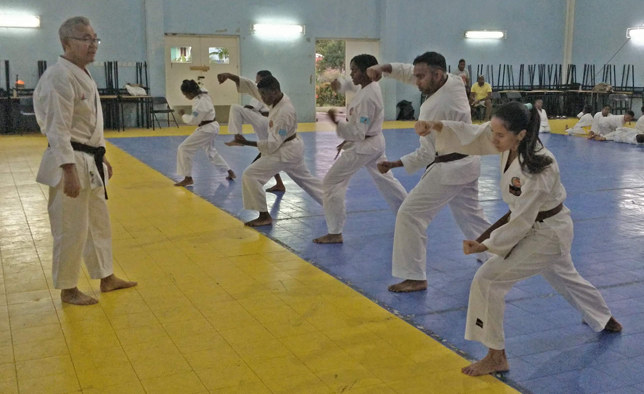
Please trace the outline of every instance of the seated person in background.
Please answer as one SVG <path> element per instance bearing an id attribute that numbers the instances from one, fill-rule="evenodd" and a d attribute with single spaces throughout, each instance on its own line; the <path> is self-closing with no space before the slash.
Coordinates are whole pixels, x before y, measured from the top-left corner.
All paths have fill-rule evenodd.
<path id="1" fill-rule="evenodd" d="M 594 139 L 595 136 L 600 134 L 600 121 L 605 117 L 610 116 L 611 108 L 609 105 L 603 107 L 601 112 L 598 112 L 594 115 L 593 120 L 589 134 L 589 139 Z"/>
<path id="2" fill-rule="evenodd" d="M 470 101 L 472 109 L 476 109 L 480 107 L 484 106 L 486 110 L 485 115 L 484 121 L 486 122 L 490 120 L 492 105 L 491 97 L 492 93 L 492 88 L 490 84 L 486 82 L 483 75 L 478 75 L 477 83 L 472 86 L 471 90 L 471 94 Z"/>
<path id="3" fill-rule="evenodd" d="M 592 126 L 593 120 L 593 114 L 592 116 L 593 107 L 590 105 L 586 105 L 582 111 L 576 116 L 580 119 L 572 128 L 568 129 L 566 125 L 566 132 L 570 135 L 587 135 L 587 130 L 583 128 L 586 128 Z"/>
<path id="4" fill-rule="evenodd" d="M 464 84 L 465 90 L 467 97 L 470 97 L 471 93 L 471 92 L 467 76 L 465 75 L 461 75 L 461 78 Z"/>
<path id="5" fill-rule="evenodd" d="M 542 133 L 550 133 L 550 128 L 548 119 L 546 111 L 542 108 L 543 106 L 543 100 L 538 98 L 535 102 L 535 107 L 537 110 L 541 120 L 539 132 Z"/>
<path id="6" fill-rule="evenodd" d="M 464 81 L 467 87 L 469 87 L 469 83 L 470 79 L 469 72 L 465 69 L 466 63 L 465 59 L 460 59 L 458 64 L 458 68 L 453 74 L 457 76 L 464 77 L 465 77 Z"/>
<path id="7" fill-rule="evenodd" d="M 636 135 L 642 133 L 636 129 L 623 127 L 624 124 L 633 120 L 634 118 L 634 112 L 629 110 L 623 115 L 611 116 L 604 118 L 600 121 L 600 127 L 601 135 L 597 135 L 593 138 L 598 141 L 611 141 L 631 143 L 637 143 Z"/>

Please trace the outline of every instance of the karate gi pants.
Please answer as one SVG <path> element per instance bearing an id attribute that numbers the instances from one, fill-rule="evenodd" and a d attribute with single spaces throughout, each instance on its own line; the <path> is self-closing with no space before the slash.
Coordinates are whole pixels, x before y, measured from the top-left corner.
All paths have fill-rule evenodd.
<path id="1" fill-rule="evenodd" d="M 177 155 L 177 173 L 182 176 L 191 178 L 192 174 L 193 158 L 199 147 L 204 149 L 210 161 L 220 173 L 227 172 L 231 168 L 215 148 L 215 139 L 219 132 L 219 126 L 217 122 L 212 122 L 198 128 L 179 145 Z"/>
<path id="2" fill-rule="evenodd" d="M 588 131 L 582 128 L 571 128 L 566 130 L 566 132 L 570 135 L 588 135 Z"/>
<path id="3" fill-rule="evenodd" d="M 479 203 L 478 188 L 478 180 L 466 184 L 456 185 L 445 185 L 441 183 L 442 174 L 439 168 L 433 165 L 427 171 L 416 186 L 409 194 L 401 206 L 397 213 L 394 237 L 392 275 L 401 279 L 420 280 L 426 280 L 427 228 L 435 216 L 445 205 L 449 205 L 455 220 L 466 238 L 473 240 L 477 238 L 487 230 L 490 226 Z M 486 261 L 488 257 L 486 252 L 476 255 L 482 261 Z"/>
<path id="4" fill-rule="evenodd" d="M 257 112 L 239 105 L 234 104 L 230 107 L 228 129 L 230 134 L 242 134 L 242 125 L 245 123 L 250 124 L 260 140 L 264 140 L 268 139 L 268 133 L 269 123 L 268 118 Z"/>
<path id="5" fill-rule="evenodd" d="M 471 285 L 465 335 L 465 339 L 478 341 L 492 349 L 501 350 L 505 348 L 503 324 L 505 305 L 505 296 L 517 282 L 539 274 L 576 309 L 582 314 L 583 319 L 594 331 L 598 332 L 604 329 L 611 316 L 611 312 L 599 291 L 591 284 L 580 276 L 573 264 L 570 254 L 561 254 L 560 243 L 556 233 L 546 223 L 536 223 L 527 237 L 520 241 L 506 258 L 495 255 L 478 269 Z"/>
<path id="6" fill-rule="evenodd" d="M 323 204 L 329 234 L 341 234 L 347 218 L 345 203 L 346 192 L 350 179 L 360 168 L 365 167 L 374 181 L 380 193 L 389 205 L 393 213 L 397 212 L 407 195 L 406 190 L 390 171 L 382 175 L 377 168 L 377 163 L 388 160 L 383 152 L 378 152 L 374 154 L 359 154 L 353 149 L 343 151 L 327 173 L 323 180 L 324 199 Z"/>
<path id="7" fill-rule="evenodd" d="M 65 195 L 63 191 L 63 180 L 58 187 L 49 187 L 49 193 L 48 210 L 53 241 L 53 253 L 52 264 L 53 284 L 56 289 L 70 289 L 77 286 L 81 268 L 81 262 L 84 261 L 91 279 L 101 279 L 113 274 L 110 218 L 105 198 L 105 192 L 103 187 L 92 188 L 86 187 L 81 189 L 79 196 L 72 198 Z M 89 177 L 85 171 L 78 170 L 79 177 L 83 176 L 87 178 L 84 184 L 90 185 Z"/>
<path id="8" fill-rule="evenodd" d="M 249 210 L 254 210 L 260 212 L 268 212 L 265 193 L 263 187 L 270 179 L 281 171 L 286 172 L 296 184 L 320 204 L 322 204 L 323 196 L 323 192 L 322 181 L 311 174 L 303 159 L 293 162 L 283 162 L 279 157 L 273 156 L 262 156 L 245 170 L 242 176 L 242 196 L 244 209 Z"/>

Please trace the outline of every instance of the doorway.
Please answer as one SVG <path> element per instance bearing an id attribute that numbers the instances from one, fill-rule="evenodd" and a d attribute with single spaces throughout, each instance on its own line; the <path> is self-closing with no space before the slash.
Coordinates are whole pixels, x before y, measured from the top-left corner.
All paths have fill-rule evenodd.
<path id="1" fill-rule="evenodd" d="M 219 84 L 216 78 L 217 74 L 226 72 L 239 75 L 240 63 L 239 38 L 234 36 L 183 36 L 167 35 L 165 40 L 166 88 L 166 97 L 171 107 L 175 109 L 185 109 L 190 110 L 191 102 L 183 96 L 180 90 L 181 83 L 185 79 L 193 79 L 208 91 L 216 110 L 218 122 L 227 122 L 228 114 L 231 105 L 239 103 L 239 96 L 234 83 Z"/>
<path id="2" fill-rule="evenodd" d="M 345 95 L 340 94 L 333 92 L 330 86 L 331 82 L 338 78 L 343 78 L 350 79 L 350 60 L 355 56 L 359 54 L 370 54 L 378 58 L 379 56 L 379 40 L 339 39 L 317 39 L 315 60 L 316 66 L 316 122 L 328 120 L 327 112 L 333 108 L 339 114 L 341 118 L 345 117 L 347 103 L 349 103 L 353 97 L 353 93 L 349 92 Z"/>

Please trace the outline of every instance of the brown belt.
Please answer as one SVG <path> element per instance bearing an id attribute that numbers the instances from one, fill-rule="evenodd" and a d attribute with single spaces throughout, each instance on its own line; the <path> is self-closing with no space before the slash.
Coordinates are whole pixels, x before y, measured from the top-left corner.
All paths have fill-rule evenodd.
<path id="1" fill-rule="evenodd" d="M 466 155 L 458 153 L 449 153 L 451 154 L 439 155 L 441 156 L 436 156 L 433 162 L 429 164 L 426 168 L 428 168 L 432 165 L 438 163 L 443 163 L 455 161 L 468 157 L 468 155 Z"/>
<path id="2" fill-rule="evenodd" d="M 486 230 L 481 236 L 476 239 L 476 242 L 481 243 L 490 237 L 491 233 L 498 228 L 508 223 L 511 213 L 509 212 L 506 214 Z M 552 209 L 547 211 L 543 211 L 539 212 L 534 222 L 542 222 L 547 219 L 556 215 L 563 210 L 563 203 L 562 203 Z"/>
<path id="3" fill-rule="evenodd" d="M 288 139 L 285 139 L 283 143 L 288 142 L 293 140 L 297 137 L 297 133 L 293 135 L 292 136 L 287 138 Z"/>
<path id="4" fill-rule="evenodd" d="M 210 120 L 199 122 L 201 123 L 197 126 L 200 127 L 201 127 L 214 122 L 217 120 L 215 119 L 211 120 Z"/>

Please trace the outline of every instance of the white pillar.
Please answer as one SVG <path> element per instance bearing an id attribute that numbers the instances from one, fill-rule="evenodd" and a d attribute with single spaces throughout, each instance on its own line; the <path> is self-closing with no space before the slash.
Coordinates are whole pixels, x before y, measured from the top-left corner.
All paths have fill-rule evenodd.
<path id="1" fill-rule="evenodd" d="M 145 22 L 146 52 L 146 58 L 148 67 L 150 94 L 154 96 L 166 96 L 165 81 L 165 45 L 164 33 L 165 29 L 164 22 L 164 4 L 163 0 L 144 0 Z"/>
<path id="2" fill-rule="evenodd" d="M 575 6 L 576 0 L 566 0 L 566 18 L 564 34 L 563 59 L 564 76 L 564 81 L 567 80 L 568 74 L 567 76 L 568 65 L 572 63 L 573 44 L 574 26 L 574 18 Z"/>

